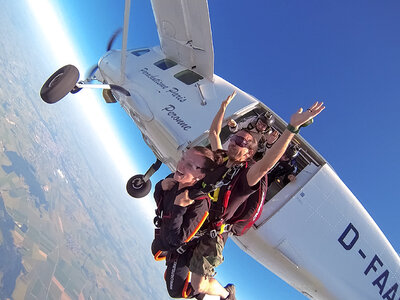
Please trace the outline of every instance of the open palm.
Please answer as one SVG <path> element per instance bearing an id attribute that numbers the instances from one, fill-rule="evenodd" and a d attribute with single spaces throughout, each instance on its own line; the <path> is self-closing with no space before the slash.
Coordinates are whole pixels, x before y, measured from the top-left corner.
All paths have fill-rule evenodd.
<path id="1" fill-rule="evenodd" d="M 318 102 L 317 100 L 310 108 L 303 112 L 303 108 L 300 108 L 296 113 L 291 116 L 290 123 L 293 127 L 298 128 L 302 125 L 306 123 L 313 118 L 318 115 L 321 111 L 325 109 L 325 107 L 322 102 Z"/>

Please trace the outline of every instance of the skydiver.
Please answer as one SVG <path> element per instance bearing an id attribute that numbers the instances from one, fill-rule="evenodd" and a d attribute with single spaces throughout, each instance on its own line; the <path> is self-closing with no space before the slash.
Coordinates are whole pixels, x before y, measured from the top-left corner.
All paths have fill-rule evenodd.
<path id="1" fill-rule="evenodd" d="M 156 260 L 161 260 L 166 259 L 167 268 L 165 278 L 169 295 L 173 298 L 180 298 L 184 296 L 192 297 L 193 291 L 186 280 L 189 272 L 187 267 L 191 254 L 190 244 L 196 241 L 198 231 L 208 215 L 209 205 L 210 198 L 206 195 L 200 195 L 191 199 L 189 196 L 189 190 L 200 189 L 199 185 L 207 172 L 213 171 L 221 157 L 204 147 L 197 146 L 187 150 L 182 156 L 177 165 L 176 172 L 156 184 L 154 196 L 157 205 L 155 223 L 156 227 L 155 234 L 155 238 L 152 244 L 152 252 Z"/>
<path id="2" fill-rule="evenodd" d="M 280 158 L 278 162 L 268 174 L 268 186 L 270 186 L 273 182 L 283 176 L 282 180 L 283 186 L 291 182 L 295 181 L 296 177 L 297 169 L 297 163 L 296 159 L 299 153 L 299 148 L 295 145 L 290 145 L 287 149 L 282 157 Z"/>
<path id="3" fill-rule="evenodd" d="M 271 133 L 273 129 L 272 130 L 272 125 L 275 120 L 272 114 L 266 112 L 266 113 L 251 117 L 242 121 L 239 123 L 232 119 L 228 120 L 227 124 L 231 133 L 235 133 L 243 129 L 249 130 L 254 136 L 258 141 L 262 136 L 264 134 Z"/>
<path id="4" fill-rule="evenodd" d="M 223 259 L 222 252 L 229 232 L 238 235 L 246 232 L 246 230 L 236 231 L 233 222 L 237 216 L 239 209 L 245 207 L 252 194 L 258 189 L 269 170 L 276 164 L 301 126 L 316 116 L 325 108 L 322 103 L 317 102 L 305 111 L 301 108 L 291 116 L 290 123 L 280 137 L 262 159 L 256 162 L 252 162 L 252 157 L 257 150 L 257 140 L 251 133 L 245 130 L 239 131 L 231 137 L 226 154 L 228 158 L 222 166 L 217 167 L 212 174 L 220 179 L 214 186 L 219 191 L 211 203 L 208 227 L 208 233 L 203 235 L 194 250 L 189 265 L 189 269 L 192 273 L 191 284 L 197 293 L 216 295 L 223 299 L 235 299 L 235 287 L 231 283 L 224 287 L 213 277 L 215 267 L 222 263 Z M 209 133 L 209 139 L 213 152 L 222 148 L 220 137 L 222 123 L 227 106 L 236 95 L 236 90 L 223 101 L 211 125 Z M 237 182 L 228 192 L 228 188 L 233 181 Z M 210 180 L 206 178 L 202 181 Z"/>

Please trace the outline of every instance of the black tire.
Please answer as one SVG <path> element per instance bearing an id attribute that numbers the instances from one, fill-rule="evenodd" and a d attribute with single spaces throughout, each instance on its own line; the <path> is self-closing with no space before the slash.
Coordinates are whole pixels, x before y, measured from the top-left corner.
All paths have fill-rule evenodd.
<path id="1" fill-rule="evenodd" d="M 146 183 L 143 179 L 144 175 L 135 175 L 129 179 L 127 183 L 126 188 L 127 191 L 130 196 L 136 198 L 140 198 L 144 197 L 150 192 L 151 188 L 151 182 L 149 179 Z"/>
<path id="2" fill-rule="evenodd" d="M 41 98 L 47 103 L 51 104 L 57 102 L 64 97 L 71 91 L 73 90 L 75 86 L 79 79 L 79 71 L 75 66 L 71 65 L 66 65 L 55 72 L 44 84 L 41 89 L 40 94 Z"/>

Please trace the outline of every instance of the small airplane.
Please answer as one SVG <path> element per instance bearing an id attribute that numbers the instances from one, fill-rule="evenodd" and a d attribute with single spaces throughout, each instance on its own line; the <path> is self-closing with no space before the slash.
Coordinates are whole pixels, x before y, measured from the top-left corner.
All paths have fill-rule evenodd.
<path id="1" fill-rule="evenodd" d="M 282 133 L 287 124 L 267 106 L 242 90 L 214 74 L 214 56 L 208 5 L 207 0 L 184 1 L 164 0 L 151 0 L 161 45 L 149 48 L 127 49 L 130 1 L 126 0 L 122 50 L 110 50 L 115 34 L 111 39 L 107 52 L 93 69 L 87 79 L 80 81 L 78 69 L 71 65 L 64 66 L 53 74 L 41 88 L 41 98 L 48 103 L 55 103 L 69 93 L 75 94 L 84 88 L 98 88 L 103 90 L 103 97 L 107 103 L 119 102 L 141 131 L 145 142 L 153 152 L 157 159 L 144 175 L 134 175 L 127 183 L 127 191 L 131 196 L 139 198 L 148 194 L 151 188 L 150 178 L 164 162 L 173 172 L 182 150 L 195 145 L 208 146 L 208 129 L 222 99 L 236 90 L 237 96 L 227 109 L 225 124 L 230 118 L 238 121 L 267 112 L 275 117 L 274 128 Z M 260 263 L 310 299 L 400 299 L 400 258 L 372 218 L 323 157 L 298 134 L 293 142 L 301 148 L 298 160 L 299 172 L 295 181 L 285 186 L 275 182 L 268 188 L 267 200 L 261 216 L 244 236 L 233 238 L 237 245 Z M 222 132 L 222 140 L 229 138 L 229 131 L 226 125 Z"/>

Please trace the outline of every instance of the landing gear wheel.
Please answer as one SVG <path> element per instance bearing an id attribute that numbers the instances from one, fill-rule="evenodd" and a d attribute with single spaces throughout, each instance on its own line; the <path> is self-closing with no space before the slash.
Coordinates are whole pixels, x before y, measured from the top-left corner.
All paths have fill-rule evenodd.
<path id="1" fill-rule="evenodd" d="M 47 103 L 51 104 L 57 102 L 64 97 L 71 91 L 75 88 L 76 83 L 78 82 L 79 76 L 79 71 L 75 66 L 71 65 L 66 65 L 55 72 L 44 84 L 41 89 L 40 94 L 41 98 Z"/>
<path id="2" fill-rule="evenodd" d="M 128 180 L 126 187 L 126 189 L 129 195 L 135 198 L 141 198 L 145 196 L 150 192 L 151 186 L 151 182 L 150 180 L 144 181 L 144 175 L 135 175 Z"/>

